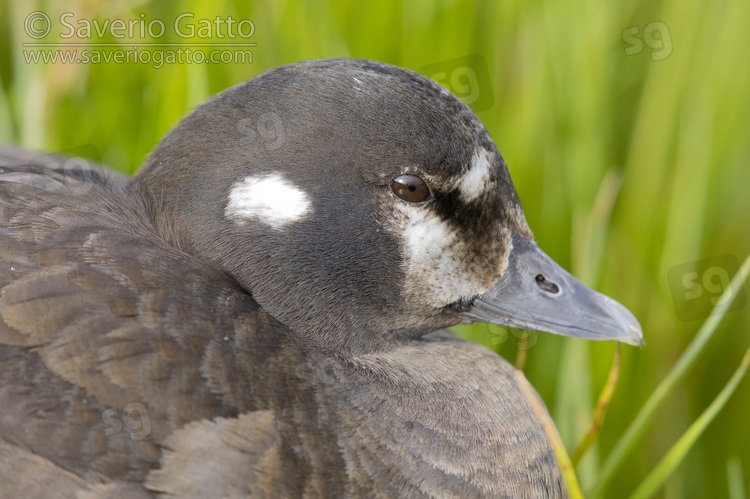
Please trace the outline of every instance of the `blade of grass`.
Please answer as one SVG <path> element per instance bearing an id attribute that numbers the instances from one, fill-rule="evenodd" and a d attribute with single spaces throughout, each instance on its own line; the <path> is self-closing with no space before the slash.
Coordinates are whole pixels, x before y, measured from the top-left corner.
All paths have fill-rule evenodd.
<path id="1" fill-rule="evenodd" d="M 524 330 L 520 339 L 517 344 L 518 348 L 518 352 L 516 356 L 515 364 L 516 370 L 523 371 L 525 364 L 527 355 L 526 355 L 528 348 L 529 334 L 528 330 Z"/>
<path id="2" fill-rule="evenodd" d="M 581 207 L 574 212 L 571 243 L 571 262 L 574 273 L 580 280 L 590 286 L 595 287 L 599 281 L 604 254 L 607 243 L 612 212 L 622 181 L 622 175 L 616 168 L 610 167 L 602 178 L 592 206 L 588 209 Z M 593 390 L 593 367 L 591 346 L 582 342 L 568 342 L 563 351 L 562 359 L 573 360 L 572 364 L 568 362 L 561 362 L 561 367 L 567 365 L 574 371 L 561 371 L 558 386 L 562 388 L 558 393 L 567 397 L 554 414 L 564 441 L 570 451 L 574 450 L 591 429 L 591 417 L 596 411 L 596 400 L 591 397 Z M 581 453 L 574 464 L 581 487 L 590 488 L 595 483 L 600 461 L 595 434 L 590 442 L 585 456 Z M 588 366 L 584 371 L 580 366 Z"/>
<path id="3" fill-rule="evenodd" d="M 645 431 L 647 423 L 651 420 L 656 410 L 686 373 L 696 360 L 717 329 L 719 324 L 727 310 L 744 285 L 744 277 L 750 273 L 750 255 L 744 261 L 739 271 L 734 277 L 709 316 L 703 324 L 695 337 L 672 369 L 653 392 L 628 428 L 604 463 L 597 483 L 591 494 L 592 498 L 601 497 L 606 486 L 626 457 L 633 449 L 637 441 Z"/>
<path id="4" fill-rule="evenodd" d="M 552 445 L 554 453 L 566 486 L 570 499 L 583 499 L 583 497 L 574 469 L 561 438 L 554 423 L 521 370 L 516 370 L 515 374 L 519 385 L 535 413 L 542 423 L 546 434 Z"/>
<path id="5" fill-rule="evenodd" d="M 739 367 L 719 394 L 710 405 L 682 436 L 634 492 L 630 499 L 646 499 L 652 496 L 681 462 L 692 446 L 715 417 L 725 405 L 746 373 L 750 360 L 750 347 L 746 352 Z"/>
<path id="6" fill-rule="evenodd" d="M 740 460 L 736 455 L 727 461 L 728 485 L 729 493 L 729 499 L 744 499 L 748 496 L 746 496 L 741 464 Z"/>
<path id="7" fill-rule="evenodd" d="M 605 384 L 597 401 L 596 407 L 588 430 L 571 458 L 573 466 L 577 466 L 583 456 L 586 452 L 596 440 L 603 424 L 606 411 L 614 393 L 619 376 L 621 355 L 621 343 L 618 342 L 612 366 Z"/>

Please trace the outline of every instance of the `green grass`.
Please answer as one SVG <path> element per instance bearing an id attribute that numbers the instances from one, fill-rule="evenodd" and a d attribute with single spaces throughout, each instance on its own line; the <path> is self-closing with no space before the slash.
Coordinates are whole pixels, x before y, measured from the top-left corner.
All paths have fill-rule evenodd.
<path id="1" fill-rule="evenodd" d="M 670 267 L 727 253 L 741 263 L 750 253 L 750 66 L 747 62 L 747 34 L 750 29 L 750 4 L 733 0 L 706 2 L 667 0 L 608 3 L 582 0 L 529 2 L 385 1 L 366 4 L 289 0 L 285 2 L 83 2 L 72 4 L 38 1 L 29 4 L 0 0 L 0 140 L 40 149 L 82 151 L 125 172 L 134 172 L 158 140 L 192 107 L 214 93 L 278 65 L 309 58 L 363 57 L 416 69 L 478 52 L 487 61 L 493 105 L 478 112 L 509 164 L 529 222 L 542 249 L 586 283 L 628 306 L 642 322 L 647 345 L 643 350 L 625 346 L 619 382 L 598 440 L 576 468 L 585 495 L 595 488 L 605 462 L 622 435 L 698 333 L 703 321 L 682 322 L 677 318 L 667 277 Z M 175 64 L 156 69 L 144 64 L 25 64 L 21 43 L 34 41 L 24 34 L 24 17 L 38 9 L 55 19 L 68 10 L 78 19 L 163 19 L 167 24 L 182 12 L 195 12 L 195 19 L 231 16 L 252 19 L 256 27 L 253 64 Z M 633 493 L 720 393 L 736 369 L 750 341 L 750 305 L 724 314 L 712 337 L 652 415 L 631 452 L 625 456 L 603 492 L 604 497 L 625 497 Z M 571 454 L 587 430 L 592 409 L 606 378 L 616 346 L 537 334 L 526 360 L 526 374 L 544 399 Z M 750 484 L 750 383 L 744 380 L 656 493 L 656 497 L 738 497 Z M 663 21 L 674 51 L 664 59 L 647 46 L 638 54 L 626 55 L 622 31 L 637 26 L 640 33 L 653 21 Z M 461 329 L 461 334 L 493 347 L 513 362 L 518 348 L 513 336 L 503 343 L 485 324 Z M 42 41 L 61 41 L 52 35 Z"/>

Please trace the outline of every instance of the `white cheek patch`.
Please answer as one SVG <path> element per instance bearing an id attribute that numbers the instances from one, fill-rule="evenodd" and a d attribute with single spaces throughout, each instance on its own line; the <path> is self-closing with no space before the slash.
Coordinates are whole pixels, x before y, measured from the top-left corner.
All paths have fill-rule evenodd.
<path id="1" fill-rule="evenodd" d="M 230 190 L 228 203 L 225 210 L 226 217 L 241 223 L 248 219 L 255 219 L 272 227 L 278 229 L 282 228 L 285 224 L 303 219 L 310 213 L 310 202 L 307 194 L 298 187 L 284 179 L 281 175 L 275 173 L 256 177 L 252 176 L 234 184 Z"/>
<path id="2" fill-rule="evenodd" d="M 469 170 L 458 180 L 457 185 L 463 200 L 468 203 L 474 200 L 484 193 L 488 185 L 490 176 L 490 161 L 489 152 L 483 148 L 478 148 L 472 157 Z"/>
<path id="3" fill-rule="evenodd" d="M 487 289 L 487 283 L 482 282 L 466 269 L 464 260 L 466 248 L 456 232 L 428 207 L 397 203 L 395 207 L 395 218 L 393 228 L 402 241 L 404 269 L 407 277 L 405 285 L 406 293 L 423 303 L 435 307 L 442 307 L 459 299 L 482 292 Z"/>

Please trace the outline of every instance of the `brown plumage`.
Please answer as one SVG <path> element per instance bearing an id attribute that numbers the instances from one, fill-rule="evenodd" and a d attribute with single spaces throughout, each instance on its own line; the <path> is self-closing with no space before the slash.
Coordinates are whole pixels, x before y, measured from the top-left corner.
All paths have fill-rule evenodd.
<path id="1" fill-rule="evenodd" d="M 0 250 L 0 496 L 5 497 L 260 497 L 565 497 L 564 486 L 543 427 L 516 382 L 513 368 L 492 352 L 436 329 L 471 320 L 489 285 L 445 303 L 420 302 L 408 259 L 417 254 L 400 233 L 417 223 L 393 216 L 413 208 L 441 213 L 429 227 L 460 238 L 465 258 L 446 249 L 434 259 L 441 272 L 487 273 L 499 282 L 517 266 L 510 239 L 530 236 L 503 160 L 476 118 L 459 101 L 418 75 L 385 65 L 356 61 L 321 61 L 280 68 L 226 92 L 201 107 L 168 135 L 133 182 L 100 168 L 73 171 L 54 164 L 55 159 L 4 146 L 0 153 Z M 256 214 L 244 220 L 228 214 L 227 196 L 240 180 L 279 171 L 309 196 L 311 210 L 279 228 Z M 492 157 L 487 182 L 495 186 L 469 202 L 458 196 L 450 178 L 464 174 L 478 146 Z M 387 183 L 405 169 L 428 180 L 432 196 L 427 204 L 402 206 Z M 263 114 L 273 113 L 284 132 L 280 147 L 254 143 L 240 123 Z"/>

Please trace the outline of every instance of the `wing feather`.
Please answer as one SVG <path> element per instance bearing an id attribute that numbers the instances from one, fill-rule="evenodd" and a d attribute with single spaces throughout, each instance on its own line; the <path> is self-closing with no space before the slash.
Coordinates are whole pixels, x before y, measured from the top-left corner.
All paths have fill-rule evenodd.
<path id="1" fill-rule="evenodd" d="M 158 233 L 147 197 L 105 174 L 77 178 L 41 165 L 4 166 L 0 175 L 0 318 L 0 406 L 18 408 L 0 417 L 0 436 L 74 472 L 87 475 L 100 474 L 113 478 L 143 479 L 162 454 L 158 445 L 176 430 L 194 420 L 236 416 L 241 411 L 252 410 L 253 399 L 234 390 L 247 390 L 247 383 L 234 362 L 226 360 L 237 347 L 249 322 L 257 325 L 259 314 L 267 326 L 274 320 L 262 313 L 252 298 L 227 275 L 173 246 Z M 144 423 L 150 427 L 148 435 L 142 435 Z"/>

